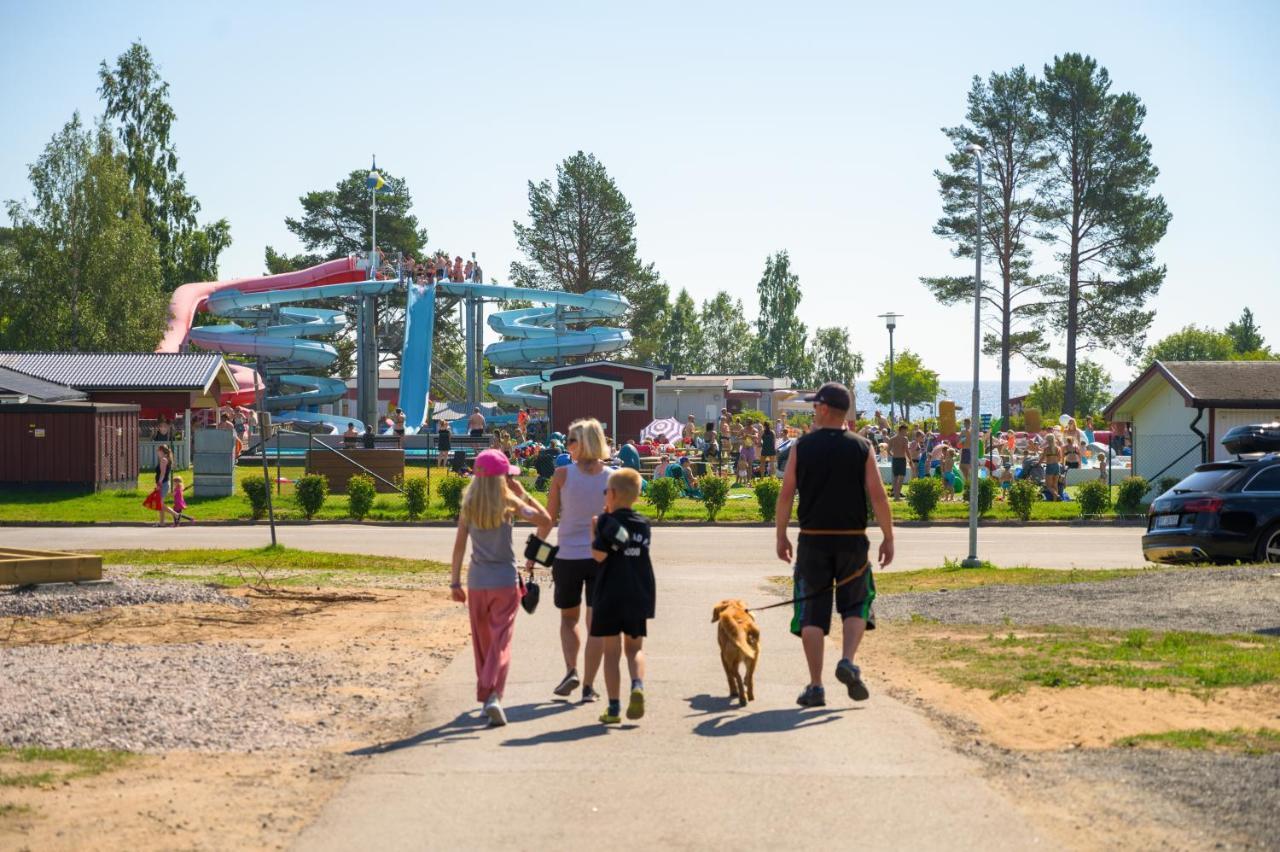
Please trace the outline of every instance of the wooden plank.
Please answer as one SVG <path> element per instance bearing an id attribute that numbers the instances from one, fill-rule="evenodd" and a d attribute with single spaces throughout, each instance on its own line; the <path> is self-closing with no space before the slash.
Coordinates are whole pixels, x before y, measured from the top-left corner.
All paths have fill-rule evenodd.
<path id="1" fill-rule="evenodd" d="M 41 583 L 89 581 L 102 579 L 102 559 L 98 555 L 8 548 L 2 548 L 0 552 L 0 585 L 23 585 Z"/>

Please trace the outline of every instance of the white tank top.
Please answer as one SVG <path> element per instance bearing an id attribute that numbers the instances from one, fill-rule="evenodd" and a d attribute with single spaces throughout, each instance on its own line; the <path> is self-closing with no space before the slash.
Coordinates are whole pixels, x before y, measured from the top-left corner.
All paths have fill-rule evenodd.
<path id="1" fill-rule="evenodd" d="M 563 559 L 591 559 L 591 520 L 604 511 L 604 493 L 611 470 L 604 468 L 597 474 L 586 474 L 576 463 L 566 467 L 566 480 L 560 491 L 560 504 L 557 543 L 560 549 L 557 557 Z"/>

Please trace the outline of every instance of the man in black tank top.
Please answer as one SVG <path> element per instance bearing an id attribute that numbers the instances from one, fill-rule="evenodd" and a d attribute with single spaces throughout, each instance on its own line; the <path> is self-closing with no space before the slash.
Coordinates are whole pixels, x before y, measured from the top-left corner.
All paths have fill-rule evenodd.
<path id="1" fill-rule="evenodd" d="M 879 549 L 879 563 L 885 567 L 893 560 L 894 546 L 891 509 L 869 441 L 846 428 L 846 420 L 853 403 L 847 387 L 835 382 L 825 384 L 807 400 L 814 404 L 813 428 L 792 447 L 776 509 L 777 555 L 790 564 L 794 552 L 787 534 L 795 493 L 799 492 L 798 516 L 800 528 L 793 573 L 795 605 L 791 629 L 802 641 L 811 680 L 796 702 L 804 707 L 825 706 L 822 671 L 825 639 L 830 630 L 833 597 L 843 625 L 843 653 L 834 673 L 854 701 L 870 697 L 853 658 L 865 630 L 874 626 L 870 611 L 876 593 L 868 556 L 869 544 L 865 532 L 869 506 L 873 508 L 884 537 Z"/>

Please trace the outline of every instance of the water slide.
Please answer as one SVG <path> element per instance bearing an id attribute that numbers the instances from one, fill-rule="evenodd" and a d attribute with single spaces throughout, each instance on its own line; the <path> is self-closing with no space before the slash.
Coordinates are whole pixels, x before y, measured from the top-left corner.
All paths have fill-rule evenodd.
<path id="1" fill-rule="evenodd" d="M 169 326 L 157 352 L 179 352 L 188 341 L 205 350 L 268 359 L 270 371 L 288 391 L 268 396 L 267 405 L 279 419 L 335 423 L 342 418 L 303 409 L 333 402 L 347 394 L 343 380 L 308 374 L 338 357 L 334 346 L 307 338 L 343 332 L 347 321 L 342 311 L 295 306 L 297 302 L 387 294 L 404 284 L 398 279 L 369 279 L 365 260 L 352 256 L 291 273 L 182 285 L 171 296 Z M 430 286 L 409 284 L 399 401 L 411 430 L 424 421 L 430 385 L 436 296 L 440 295 L 540 302 L 545 306 L 502 311 L 489 316 L 489 325 L 505 339 L 488 345 L 484 355 L 496 368 L 540 370 L 565 358 L 611 353 L 629 344 L 629 332 L 609 327 L 570 329 L 568 325 L 622 316 L 630 306 L 622 296 L 604 290 L 579 294 L 482 284 L 446 283 Z M 545 406 L 546 397 L 533 391 L 541 382 L 540 372 L 494 380 L 487 388 L 499 401 L 520 406 Z M 239 388 L 221 399 L 224 404 L 255 406 L 262 383 L 254 369 L 241 365 L 231 365 Z M 198 312 L 202 310 L 233 321 L 223 324 L 192 327 Z"/>
<path id="2" fill-rule="evenodd" d="M 433 286 L 410 284 L 400 385 L 400 404 L 410 425 L 424 422 L 430 385 L 436 295 L 539 302 L 544 306 L 502 311 L 490 315 L 488 325 L 505 339 L 487 345 L 483 355 L 493 366 L 505 369 L 527 369 L 540 371 L 491 381 L 487 389 L 498 401 L 517 406 L 546 407 L 547 397 L 535 391 L 542 381 L 541 370 L 565 358 L 611 353 L 624 347 L 631 341 L 628 331 L 610 327 L 568 328 L 574 324 L 623 316 L 630 305 L 621 295 L 600 289 L 581 294 L 488 284 L 444 283 Z"/>
<path id="3" fill-rule="evenodd" d="M 278 418 L 321 422 L 334 420 L 333 416 L 292 410 L 296 406 L 313 406 L 332 402 L 345 395 L 347 389 L 343 380 L 301 373 L 329 364 L 338 356 L 333 346 L 304 338 L 340 333 L 347 323 L 342 311 L 297 307 L 293 303 L 318 299 L 387 294 L 401 284 L 398 280 L 368 280 L 366 261 L 355 256 L 326 262 L 297 272 L 216 282 L 197 282 L 178 287 L 171 298 L 169 327 L 156 351 L 177 353 L 188 341 L 205 350 L 270 359 L 271 372 L 291 391 L 268 398 L 268 408 L 275 410 Z M 255 406 L 261 381 L 252 367 L 232 365 L 239 389 L 220 400 L 225 404 Z M 244 322 L 192 327 L 198 312 L 203 311 Z"/>

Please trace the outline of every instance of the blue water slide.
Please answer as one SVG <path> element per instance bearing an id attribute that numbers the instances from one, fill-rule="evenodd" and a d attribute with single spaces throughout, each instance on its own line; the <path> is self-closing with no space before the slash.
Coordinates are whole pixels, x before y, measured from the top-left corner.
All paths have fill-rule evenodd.
<path id="1" fill-rule="evenodd" d="M 630 307 L 626 299 L 617 293 L 595 290 L 580 294 L 491 284 L 443 283 L 435 285 L 436 294 L 540 303 L 544 306 L 495 312 L 488 319 L 489 326 L 504 338 L 487 346 L 484 353 L 489 362 L 499 368 L 541 370 L 568 358 L 612 353 L 627 346 L 632 338 L 626 330 L 608 327 L 570 328 L 575 324 L 622 317 Z M 429 394 L 435 297 L 429 298 L 430 289 L 411 284 L 402 363 L 400 404 L 412 426 L 422 422 Z M 486 388 L 498 401 L 517 406 L 546 407 L 547 397 L 537 391 L 542 381 L 541 372 L 492 380 Z"/>
<path id="2" fill-rule="evenodd" d="M 402 284 L 397 278 L 325 285 L 249 293 L 233 289 L 219 290 L 208 297 L 206 309 L 215 315 L 241 321 L 220 325 L 191 328 L 189 339 L 202 349 L 264 358 L 270 361 L 270 371 L 282 385 L 295 390 L 267 397 L 267 406 L 278 420 L 299 420 L 336 424 L 340 417 L 303 410 L 294 410 L 294 406 L 316 406 L 333 402 L 346 395 L 346 383 L 337 378 L 309 375 L 304 371 L 325 367 L 337 358 L 334 346 L 305 338 L 339 333 L 347 326 L 343 311 L 301 307 L 293 303 L 322 299 L 388 294 Z"/>

